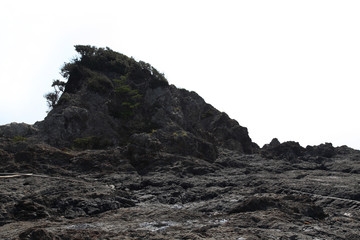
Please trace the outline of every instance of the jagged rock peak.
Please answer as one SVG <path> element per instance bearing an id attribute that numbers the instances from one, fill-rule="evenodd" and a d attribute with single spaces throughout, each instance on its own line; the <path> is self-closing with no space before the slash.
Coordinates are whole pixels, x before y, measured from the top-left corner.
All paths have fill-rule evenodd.
<path id="1" fill-rule="evenodd" d="M 273 138 L 269 144 L 265 144 L 263 147 L 263 148 L 276 147 L 280 145 L 281 144 L 279 140 L 277 138 Z"/>
<path id="2" fill-rule="evenodd" d="M 346 146 L 337 147 L 333 147 L 332 143 L 327 143 L 321 144 L 317 146 L 306 146 L 306 148 L 302 147 L 298 142 L 293 141 L 289 141 L 281 143 L 277 138 L 274 138 L 269 144 L 265 144 L 260 151 L 261 155 L 266 158 L 273 159 L 283 159 L 292 160 L 300 158 L 304 160 L 310 160 L 308 159 L 314 160 L 314 158 L 319 159 L 331 158 L 337 155 L 341 155 L 355 153 L 357 151 Z"/>
<path id="3" fill-rule="evenodd" d="M 80 56 L 70 63 L 66 63 L 62 69 L 62 74 L 67 79 L 62 96 L 49 113 L 45 120 L 36 124 L 39 129 L 44 140 L 52 145 L 77 148 L 103 148 L 109 146 L 122 146 L 133 142 L 132 153 L 137 154 L 135 149 L 150 148 L 156 145 L 156 150 L 214 160 L 217 156 L 217 147 L 223 147 L 245 153 L 254 153 L 259 147 L 251 141 L 246 128 L 239 125 L 237 121 L 229 118 L 227 114 L 221 112 L 205 102 L 198 94 L 170 85 L 165 77 L 149 64 L 144 62 L 135 60 L 108 48 L 100 48 L 79 45 L 74 47 Z"/>

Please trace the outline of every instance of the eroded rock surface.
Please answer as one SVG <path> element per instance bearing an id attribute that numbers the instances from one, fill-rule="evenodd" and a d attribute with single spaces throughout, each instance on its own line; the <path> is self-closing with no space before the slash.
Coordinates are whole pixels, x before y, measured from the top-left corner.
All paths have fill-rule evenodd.
<path id="1" fill-rule="evenodd" d="M 360 235 L 360 197 L 359 192 L 360 152 L 354 151 L 350 154 L 337 154 L 320 162 L 299 158 L 290 160 L 265 158 L 258 154 L 247 155 L 226 149 L 219 149 L 219 157 L 212 163 L 191 157 L 158 155 L 158 163 L 145 174 L 137 171 L 131 160 L 126 158 L 127 149 L 71 151 L 59 156 L 59 149 L 43 146 L 39 153 L 27 156 L 32 165 L 43 167 L 29 168 L 25 160 L 17 162 L 11 154 L 6 155 L 10 164 L 16 164 L 17 169 L 34 174 L 2 175 L 0 179 L 1 208 L 0 215 L 0 239 L 37 239 L 39 235 L 46 239 L 217 239 L 315 239 L 357 239 Z M 56 158 L 62 156 L 66 164 L 61 163 Z M 2 172 L 6 172 L 8 165 L 3 167 Z M 29 146 L 26 150 L 39 148 Z"/>

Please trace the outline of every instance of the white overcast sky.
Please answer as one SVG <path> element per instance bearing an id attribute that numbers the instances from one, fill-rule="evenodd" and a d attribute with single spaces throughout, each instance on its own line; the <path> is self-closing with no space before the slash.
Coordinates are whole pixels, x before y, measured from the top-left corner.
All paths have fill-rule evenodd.
<path id="1" fill-rule="evenodd" d="M 116 0 L 89 1 L 73 0 L 51 1 L 5 0 L 0 2 L 0 124 L 15 122 L 33 123 L 42 120 L 46 115 L 47 106 L 43 95 L 51 90 L 52 80 L 60 78 L 59 71 L 64 62 L 69 62 L 76 54 L 72 45 L 82 44 L 106 47 L 147 62 L 165 74 L 170 83 L 182 88 L 195 91 L 216 108 L 227 113 L 248 129 L 251 139 L 261 146 L 276 137 L 281 141 L 297 140 L 303 146 L 331 142 L 336 146 L 345 145 L 360 149 L 360 115 L 358 107 L 360 100 L 360 1 L 356 0 L 220 0 L 216 1 L 206 0 L 162 0 Z"/>

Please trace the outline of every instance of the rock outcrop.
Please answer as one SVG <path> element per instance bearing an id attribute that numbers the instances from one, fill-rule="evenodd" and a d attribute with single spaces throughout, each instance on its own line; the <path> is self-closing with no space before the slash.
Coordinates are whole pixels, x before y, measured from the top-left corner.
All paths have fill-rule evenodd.
<path id="1" fill-rule="evenodd" d="M 223 147 L 243 153 L 253 153 L 259 150 L 257 145 L 252 142 L 245 127 L 240 126 L 237 122 L 205 102 L 198 94 L 169 85 L 165 77 L 148 64 L 132 59 L 108 49 L 99 49 L 87 46 L 77 46 L 77 50 L 81 54 L 80 58 L 67 65 L 63 72 L 68 78 L 64 92 L 58 102 L 43 121 L 34 124 L 40 131 L 39 136 L 48 143 L 57 147 L 103 148 L 126 145 L 132 139 L 144 137 L 148 135 L 152 142 L 158 142 L 162 148 L 157 150 L 203 158 L 213 161 L 217 156 L 217 147 Z"/>
<path id="2" fill-rule="evenodd" d="M 38 133 L 38 129 L 35 127 L 31 125 L 23 123 L 14 123 L 16 122 L 1 126 L 0 127 L 0 137 L 15 138 L 24 137 L 28 137 L 34 135 Z"/>

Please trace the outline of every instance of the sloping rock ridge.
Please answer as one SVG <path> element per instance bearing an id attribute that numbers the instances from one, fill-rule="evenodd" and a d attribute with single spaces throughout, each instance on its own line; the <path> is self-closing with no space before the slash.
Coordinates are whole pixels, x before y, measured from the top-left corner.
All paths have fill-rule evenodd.
<path id="1" fill-rule="evenodd" d="M 80 56 L 64 66 L 61 73 L 68 81 L 63 84 L 58 81 L 61 91 L 55 92 L 51 110 L 44 120 L 33 125 L 16 123 L 0 126 L 0 239 L 227 239 L 360 239 L 360 152 L 345 146 L 335 147 L 330 143 L 304 147 L 293 141 L 280 143 L 276 138 L 261 148 L 252 142 L 247 130 L 226 114 L 217 110 L 195 93 L 170 85 L 163 75 L 150 65 L 105 48 L 99 48 L 79 45 L 75 47 Z"/>

